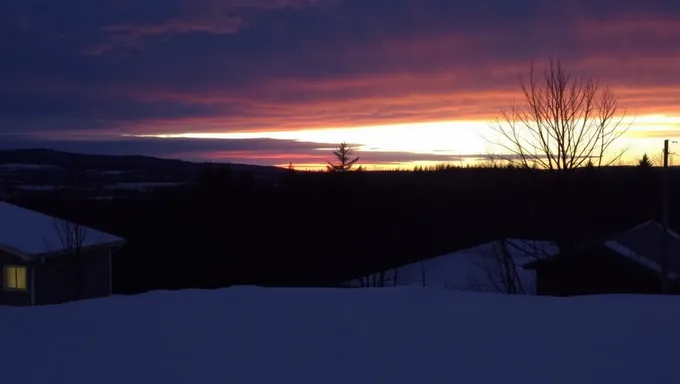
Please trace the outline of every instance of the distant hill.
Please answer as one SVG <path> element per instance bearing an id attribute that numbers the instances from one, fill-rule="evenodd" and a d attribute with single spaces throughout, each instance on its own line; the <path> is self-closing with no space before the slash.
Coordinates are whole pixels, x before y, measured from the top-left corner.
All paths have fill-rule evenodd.
<path id="1" fill-rule="evenodd" d="M 0 150 L 0 164 L 19 164 L 52 165 L 68 169 L 73 167 L 106 171 L 140 171 L 184 173 L 193 173 L 202 168 L 206 164 L 173 159 L 166 159 L 148 156 L 134 155 L 102 155 L 82 154 L 43 149 Z M 249 172 L 263 175 L 280 173 L 285 171 L 283 168 L 242 164 L 229 164 L 232 170 L 238 172 Z"/>

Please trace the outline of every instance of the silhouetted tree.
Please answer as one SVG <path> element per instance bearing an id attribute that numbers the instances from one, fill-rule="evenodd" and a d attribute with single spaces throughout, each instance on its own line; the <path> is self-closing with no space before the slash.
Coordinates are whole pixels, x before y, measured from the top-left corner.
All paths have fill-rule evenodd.
<path id="1" fill-rule="evenodd" d="M 656 183 L 655 177 L 655 173 L 653 170 L 654 165 L 651 159 L 645 153 L 639 161 L 636 168 L 635 177 L 631 180 L 633 184 L 631 188 L 636 197 L 642 201 L 654 201 L 654 195 L 657 191 L 657 189 L 653 187 Z"/>
<path id="2" fill-rule="evenodd" d="M 428 283 L 428 268 L 424 259 L 421 259 L 419 265 L 420 278 L 422 287 L 426 287 Z"/>
<path id="3" fill-rule="evenodd" d="M 654 167 L 653 166 L 653 164 L 649 157 L 648 157 L 646 153 L 645 153 L 639 161 L 638 163 L 638 167 L 646 169 Z"/>
<path id="4" fill-rule="evenodd" d="M 655 153 L 650 159 L 654 167 L 655 166 L 660 167 L 663 165 L 664 155 L 663 150 L 661 150 Z M 671 157 L 673 156 L 669 157 L 669 161 L 674 157 Z"/>
<path id="5" fill-rule="evenodd" d="M 353 166 L 358 162 L 359 158 L 358 156 L 354 156 L 354 152 L 350 145 L 343 142 L 339 146 L 333 153 L 337 161 L 336 163 L 328 162 L 327 171 L 332 172 L 343 172 L 350 171 Z M 359 170 L 364 170 L 360 166 Z"/>
<path id="6" fill-rule="evenodd" d="M 290 162 L 287 168 L 287 170 L 282 179 L 283 183 L 286 187 L 291 187 L 294 185 L 295 181 L 296 171 L 292 163 L 293 162 Z"/>
<path id="7" fill-rule="evenodd" d="M 479 260 L 475 263 L 484 273 L 490 285 L 486 288 L 500 293 L 504 293 L 521 295 L 531 293 L 536 287 L 525 286 L 521 275 L 522 268 L 516 261 L 512 254 L 517 254 L 522 256 L 523 262 L 541 260 L 551 256 L 550 247 L 546 245 L 543 241 L 520 240 L 519 242 L 513 242 L 506 239 L 501 239 L 493 244 L 490 248 L 488 253 L 481 253 Z M 465 289 L 474 289 L 474 287 L 482 287 L 481 282 L 477 279 L 468 279 L 468 287 Z"/>
<path id="8" fill-rule="evenodd" d="M 581 79 L 566 71 L 558 60 L 550 59 L 542 77 L 537 79 L 532 65 L 528 82 L 520 81 L 525 104 L 501 111 L 501 116 L 492 127 L 502 136 L 498 144 L 510 153 L 511 161 L 528 168 L 535 164 L 544 169 L 559 170 L 568 170 L 583 166 L 592 160 L 595 166 L 604 166 L 612 164 L 620 158 L 624 151 L 611 154 L 611 145 L 626 132 L 627 127 L 622 127 L 623 116 L 617 116 L 618 108 L 618 100 L 608 88 L 603 86 L 595 79 Z"/>
<path id="9" fill-rule="evenodd" d="M 62 252 L 66 253 L 68 258 L 73 262 L 75 271 L 74 276 L 75 295 L 76 299 L 81 299 L 83 266 L 84 261 L 82 252 L 88 232 L 86 227 L 75 222 L 54 218 L 53 221 L 55 231 L 59 240 Z"/>

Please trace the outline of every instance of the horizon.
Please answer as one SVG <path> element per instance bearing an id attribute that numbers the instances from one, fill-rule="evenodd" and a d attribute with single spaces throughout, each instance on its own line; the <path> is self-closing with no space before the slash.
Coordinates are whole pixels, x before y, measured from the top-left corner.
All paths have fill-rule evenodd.
<path id="1" fill-rule="evenodd" d="M 519 78 L 528 76 L 532 61 L 539 71 L 551 55 L 563 61 L 566 69 L 578 76 L 597 78 L 617 95 L 630 128 L 616 146 L 630 149 L 621 164 L 633 164 L 645 153 L 654 160 L 661 152 L 664 140 L 680 136 L 680 76 L 676 71 L 680 49 L 680 5 L 658 0 L 643 3 L 627 0 L 609 4 L 594 4 L 584 1 L 556 4 L 532 0 L 488 0 L 470 4 L 439 0 L 261 0 L 257 1 L 177 0 L 140 2 L 107 0 L 84 5 L 74 0 L 36 7 L 19 0 L 7 0 L 0 7 L 1 30 L 14 39 L 0 40 L 0 46 L 8 53 L 0 65 L 0 149 L 43 148 L 80 153 L 139 155 L 190 160 L 310 168 L 333 159 L 331 150 L 343 141 L 353 145 L 368 170 L 402 168 L 445 163 L 466 164 L 479 157 L 499 153 L 498 146 L 489 145 L 490 123 L 521 97 Z"/>
<path id="2" fill-rule="evenodd" d="M 361 171 L 376 172 L 402 172 L 425 171 L 436 171 L 454 169 L 485 169 L 492 168 L 505 169 L 511 167 L 522 168 L 511 160 L 490 155 L 484 159 L 481 154 L 479 158 L 471 158 L 466 160 L 421 162 L 405 167 L 387 163 L 367 166 L 358 162 L 355 168 L 350 170 L 354 171 L 361 167 Z M 302 166 L 296 166 L 290 163 L 272 165 L 234 162 L 225 160 L 183 159 L 171 157 L 139 154 L 117 154 L 94 152 L 76 152 L 49 148 L 33 147 L 11 149 L 0 149 L 0 152 L 13 151 L 47 151 L 80 156 L 143 157 L 152 159 L 187 162 L 197 164 L 233 165 L 259 167 L 271 167 L 283 170 L 291 169 L 302 172 L 316 172 L 327 173 L 327 167 L 332 161 L 315 164 L 306 164 Z M 630 168 L 639 166 L 639 159 L 629 162 L 619 162 L 598 167 L 603 169 L 612 168 Z M 655 158 L 648 156 L 652 168 L 662 168 L 662 156 Z M 669 156 L 668 168 L 680 168 L 680 165 L 676 165 L 671 162 L 672 156 Z M 16 162 L 0 164 L 0 166 L 15 164 L 31 164 L 33 163 Z M 534 170 L 550 172 L 550 170 L 542 168 L 536 168 Z M 50 163 L 43 157 L 42 162 Z"/>

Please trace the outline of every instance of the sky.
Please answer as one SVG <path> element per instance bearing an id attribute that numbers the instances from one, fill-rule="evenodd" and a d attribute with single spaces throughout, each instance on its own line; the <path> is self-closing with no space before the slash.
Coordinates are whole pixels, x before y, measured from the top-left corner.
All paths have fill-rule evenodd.
<path id="1" fill-rule="evenodd" d="M 330 150 L 341 141 L 356 145 L 363 163 L 372 167 L 403 166 L 433 162 L 462 162 L 497 150 L 489 147 L 489 124 L 505 109 L 520 99 L 519 77 L 527 75 L 532 62 L 540 65 L 553 55 L 578 76 L 596 76 L 618 96 L 631 125 L 621 144 L 629 148 L 628 160 L 649 153 L 652 158 L 661 150 L 663 139 L 678 137 L 680 120 L 680 2 L 656 0 L 551 1 L 547 0 L 120 0 L 2 0 L 0 8 L 0 148 L 42 147 L 90 153 L 140 154 L 200 161 L 225 161 L 258 164 L 309 166 L 330 160 Z"/>

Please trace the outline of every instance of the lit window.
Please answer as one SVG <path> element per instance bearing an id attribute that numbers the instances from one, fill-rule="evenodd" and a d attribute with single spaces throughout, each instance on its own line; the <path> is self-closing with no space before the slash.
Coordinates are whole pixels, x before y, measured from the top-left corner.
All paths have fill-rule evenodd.
<path id="1" fill-rule="evenodd" d="M 5 288 L 15 290 L 27 290 L 27 274 L 26 267 L 20 266 L 5 266 Z"/>

